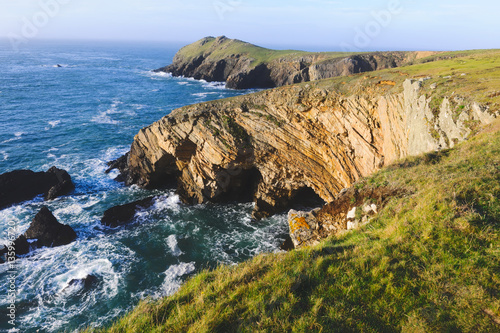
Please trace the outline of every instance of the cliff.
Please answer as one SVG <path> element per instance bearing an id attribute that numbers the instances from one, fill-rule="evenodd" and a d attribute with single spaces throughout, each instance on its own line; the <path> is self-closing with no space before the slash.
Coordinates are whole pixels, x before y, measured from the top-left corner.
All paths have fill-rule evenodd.
<path id="1" fill-rule="evenodd" d="M 267 49 L 237 40 L 223 37 L 206 37 L 181 49 L 175 56 L 171 65 L 156 70 L 170 73 L 175 76 L 182 76 L 209 81 L 225 81 L 228 88 L 240 89 L 255 88 L 269 88 L 357 73 L 397 67 L 424 56 L 429 56 L 436 52 L 382 52 L 355 54 L 356 53 L 326 52 L 315 53 L 289 50 L 278 51 Z"/>
<path id="2" fill-rule="evenodd" d="M 374 77 L 358 75 L 344 80 L 342 78 L 284 87 L 229 99 L 204 103 L 181 108 L 142 130 L 135 137 L 128 159 L 128 183 L 148 187 L 159 187 L 175 178 L 178 182 L 178 192 L 183 200 L 190 203 L 221 202 L 230 200 L 255 201 L 254 217 L 261 218 L 291 208 L 297 203 L 314 204 L 333 201 L 340 191 L 385 165 L 407 156 L 451 147 L 463 140 L 479 125 L 490 123 L 498 114 L 498 96 L 495 92 L 498 85 L 494 72 L 498 72 L 499 52 L 492 52 L 481 57 L 470 55 L 461 60 L 470 71 L 466 73 L 447 75 L 456 60 L 406 67 L 406 73 L 379 70 Z M 482 92 L 465 95 L 472 90 Z M 421 73 L 433 73 L 428 76 Z"/>

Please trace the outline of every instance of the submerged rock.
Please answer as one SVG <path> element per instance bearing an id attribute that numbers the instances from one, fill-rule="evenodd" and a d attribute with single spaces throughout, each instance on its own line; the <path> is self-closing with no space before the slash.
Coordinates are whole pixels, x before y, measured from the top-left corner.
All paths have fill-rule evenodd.
<path id="1" fill-rule="evenodd" d="M 154 203 L 154 197 L 148 197 L 148 198 L 137 201 L 123 205 L 115 206 L 105 211 L 103 216 L 101 220 L 101 224 L 111 227 L 117 227 L 125 224 L 131 221 L 135 215 L 138 210 L 151 207 Z"/>
<path id="2" fill-rule="evenodd" d="M 51 200 L 59 196 L 67 194 L 74 189 L 74 185 L 69 174 L 65 170 L 59 169 L 55 167 L 51 167 L 47 172 L 34 172 L 30 170 L 17 170 L 5 173 L 0 175 L 0 209 L 28 200 L 32 199 L 38 195 L 43 194 L 46 200 Z"/>
<path id="3" fill-rule="evenodd" d="M 68 282 L 68 286 L 64 289 L 74 286 L 80 286 L 84 289 L 89 289 L 98 284 L 99 280 L 95 275 L 90 274 L 85 277 L 80 279 L 73 279 Z"/>

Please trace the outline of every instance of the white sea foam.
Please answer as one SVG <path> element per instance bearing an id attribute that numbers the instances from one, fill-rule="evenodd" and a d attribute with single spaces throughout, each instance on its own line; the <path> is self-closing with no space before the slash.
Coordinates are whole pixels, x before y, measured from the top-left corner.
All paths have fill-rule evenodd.
<path id="1" fill-rule="evenodd" d="M 225 82 L 215 82 L 217 81 L 211 82 L 206 82 L 205 80 L 204 85 L 205 86 L 214 89 L 226 89 Z"/>
<path id="2" fill-rule="evenodd" d="M 167 244 L 169 247 L 172 254 L 173 255 L 177 257 L 183 254 L 184 254 L 180 249 L 178 245 L 177 239 L 175 235 L 169 235 L 166 240 Z"/>
<path id="3" fill-rule="evenodd" d="M 58 209 L 53 212 L 55 216 L 62 214 L 69 214 L 74 215 L 81 214 L 83 210 L 83 206 L 80 204 L 76 203 L 74 204 L 68 205 L 63 208 Z"/>
<path id="4" fill-rule="evenodd" d="M 45 127 L 45 130 L 48 130 L 55 127 L 61 123 L 61 120 L 57 120 L 55 121 L 50 121 L 47 123 L 51 126 L 49 127 Z"/>
<path id="5" fill-rule="evenodd" d="M 25 134 L 27 133 L 20 131 L 18 132 L 16 132 L 14 133 L 15 137 L 20 137 Z"/>
<path id="6" fill-rule="evenodd" d="M 162 284 L 161 288 L 164 296 L 169 296 L 175 293 L 180 287 L 182 282 L 181 282 L 180 278 L 185 275 L 189 274 L 195 271 L 196 267 L 195 266 L 195 262 L 188 263 L 181 263 L 177 265 L 172 265 L 164 272 L 165 276 L 164 282 Z"/>
<path id="7" fill-rule="evenodd" d="M 9 157 L 9 154 L 5 151 L 0 151 L 1 156 L 2 154 L 2 159 L 3 161 L 7 161 Z"/>
<path id="8" fill-rule="evenodd" d="M 201 93 L 193 93 L 192 96 L 201 97 L 201 98 L 205 98 L 209 95 L 214 94 L 218 94 L 218 92 L 205 92 Z"/>
<path id="9" fill-rule="evenodd" d="M 189 82 L 181 81 L 182 82 L 177 82 L 177 84 L 182 86 L 187 85 L 189 85 Z"/>
<path id="10" fill-rule="evenodd" d="M 114 120 L 109 116 L 112 114 L 120 113 L 117 111 L 119 105 L 122 104 L 120 101 L 114 100 L 109 108 L 105 111 L 99 112 L 99 114 L 93 117 L 91 121 L 102 124 L 110 124 L 115 125 L 120 123 L 120 121 Z"/>
<path id="11" fill-rule="evenodd" d="M 172 74 L 171 73 L 161 72 L 145 71 L 147 72 L 142 72 L 142 74 L 156 80 L 158 79 L 171 78 L 172 76 Z"/>
<path id="12" fill-rule="evenodd" d="M 154 209 L 159 211 L 163 211 L 168 210 L 175 212 L 179 212 L 181 206 L 181 202 L 179 196 L 175 194 L 171 193 L 172 194 L 164 195 L 160 196 L 155 199 Z"/>

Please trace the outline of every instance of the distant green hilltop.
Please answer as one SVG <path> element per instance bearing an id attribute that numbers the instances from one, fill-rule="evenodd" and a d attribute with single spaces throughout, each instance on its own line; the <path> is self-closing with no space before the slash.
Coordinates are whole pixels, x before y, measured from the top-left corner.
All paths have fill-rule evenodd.
<path id="1" fill-rule="evenodd" d="M 176 54 L 172 64 L 157 70 L 171 73 L 175 76 L 182 76 L 211 81 L 225 81 L 228 88 L 242 89 L 251 88 L 268 88 L 340 76 L 344 76 L 357 73 L 402 66 L 432 55 L 438 52 L 367 52 L 363 53 L 347 52 L 310 52 L 291 50 L 273 50 L 261 47 L 242 41 L 221 36 L 216 38 L 212 37 L 207 37 L 184 47 Z"/>

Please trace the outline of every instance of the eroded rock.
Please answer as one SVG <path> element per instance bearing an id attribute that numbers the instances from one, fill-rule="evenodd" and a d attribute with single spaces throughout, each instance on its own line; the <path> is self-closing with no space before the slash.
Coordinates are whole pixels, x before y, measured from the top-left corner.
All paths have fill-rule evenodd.
<path id="1" fill-rule="evenodd" d="M 247 47 L 254 48 L 259 47 L 238 40 L 230 39 L 224 36 L 216 37 L 206 37 L 181 49 L 175 56 L 171 65 L 155 70 L 159 72 L 167 72 L 175 76 L 181 76 L 210 81 L 226 82 L 226 87 L 236 89 L 263 88 L 269 88 L 322 79 L 382 69 L 397 67 L 413 59 L 418 56 L 417 52 L 382 52 L 366 53 L 344 57 L 333 57 L 325 53 L 306 53 L 286 55 L 264 63 L 254 64 L 254 59 L 244 52 L 240 54 L 229 54 L 221 58 L 220 54 L 225 52 L 227 48 L 236 47 L 240 49 Z"/>
<path id="2" fill-rule="evenodd" d="M 230 99 L 203 103 L 174 110 L 170 115 L 143 129 L 135 136 L 128 159 L 127 184 L 135 184 L 149 188 L 162 187 L 168 181 L 177 181 L 180 198 L 186 203 L 223 202 L 230 200 L 253 200 L 255 204 L 253 216 L 258 219 L 293 208 L 296 201 L 304 201 L 309 197 L 331 203 L 343 188 L 347 188 L 362 177 L 369 175 L 383 166 L 410 155 L 447 148 L 468 137 L 467 122 L 463 119 L 481 119 L 485 122 L 498 115 L 489 113 L 488 109 L 475 106 L 464 106 L 461 117 L 439 120 L 449 114 L 444 103 L 437 117 L 430 108 L 430 100 L 419 92 L 424 82 L 407 79 L 401 87 L 403 92 L 383 95 L 361 90 L 348 96 L 340 94 L 333 88 L 318 88 L 313 85 L 289 86 Z M 378 86 L 373 89 L 386 89 Z M 480 118 L 477 113 L 485 114 Z"/>

